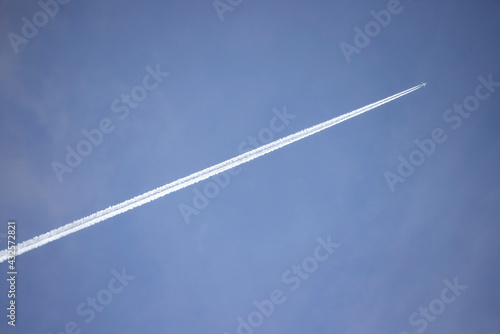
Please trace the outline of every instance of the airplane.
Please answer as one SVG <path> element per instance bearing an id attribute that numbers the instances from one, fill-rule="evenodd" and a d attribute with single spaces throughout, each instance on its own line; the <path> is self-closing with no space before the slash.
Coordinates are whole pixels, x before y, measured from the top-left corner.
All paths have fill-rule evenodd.
<path id="1" fill-rule="evenodd" d="M 422 82 L 421 85 L 422 83 L 423 87 L 425 87 L 427 83 Z"/>

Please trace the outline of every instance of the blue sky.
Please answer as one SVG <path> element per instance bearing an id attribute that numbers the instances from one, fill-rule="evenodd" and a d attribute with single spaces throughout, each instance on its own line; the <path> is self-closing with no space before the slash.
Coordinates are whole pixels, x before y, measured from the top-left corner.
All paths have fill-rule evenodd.
<path id="1" fill-rule="evenodd" d="M 0 283 L 1 312 L 0 333 L 340 333 L 497 333 L 499 329 L 498 244 L 500 141 L 497 131 L 500 89 L 498 1 L 356 1 L 221 1 L 232 9 L 219 15 L 211 1 L 71 1 L 63 5 L 22 44 L 10 43 L 13 35 L 23 38 L 23 24 L 45 18 L 37 1 L 7 1 L 0 1 L 0 147 L 2 154 L 0 165 L 0 247 L 6 248 L 7 221 L 16 219 L 18 241 L 23 241 L 237 155 L 239 146 L 271 127 L 277 111 L 295 116 L 272 135 L 279 138 L 425 82 L 429 85 L 391 103 L 244 165 L 204 207 L 186 221 L 178 208 L 192 205 L 197 191 L 205 195 L 210 179 L 17 257 L 16 327 L 7 325 L 8 281 Z M 66 165 L 67 146 L 73 149 L 107 118 L 113 128 L 72 171 L 59 178 L 53 168 L 54 161 Z M 371 33 L 370 42 L 347 59 L 340 46 L 343 42 L 355 47 L 355 27 L 364 31 L 376 11 L 395 9 L 387 25 Z M 281 292 L 285 300 L 253 328 L 248 317 L 260 319 L 254 301 L 270 300 L 273 291 Z M 124 107 L 122 95 L 148 93 L 122 120 L 112 105 Z M 285 277 L 301 277 L 286 272 L 307 263 L 317 264 L 295 290 Z M 424 155 L 414 141 L 428 142 L 436 128 L 445 139 Z M 404 178 L 397 170 L 402 160 L 419 162 Z M 319 243 L 329 238 L 339 246 L 331 253 Z M 389 172 L 406 180 L 390 186 L 386 178 Z M 167 73 L 156 86 L 150 69 Z M 465 103 L 474 111 L 460 113 L 453 106 Z M 92 309 L 91 298 L 105 302 Z M 239 317 L 247 323 L 241 328 Z"/>

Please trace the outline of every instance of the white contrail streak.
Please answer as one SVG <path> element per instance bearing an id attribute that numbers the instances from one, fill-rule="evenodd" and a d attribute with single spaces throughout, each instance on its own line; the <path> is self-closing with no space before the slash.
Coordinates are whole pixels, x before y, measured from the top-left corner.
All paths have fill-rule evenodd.
<path id="1" fill-rule="evenodd" d="M 424 86 L 421 84 L 392 96 L 321 123 L 242 154 L 233 158 L 180 179 L 113 206 L 107 208 L 41 235 L 20 243 L 16 247 L 16 254 L 19 255 L 90 226 L 142 205 L 176 191 L 247 162 L 328 128 L 403 96 Z M 0 252 L 0 263 L 8 259 L 8 251 L 7 249 Z"/>

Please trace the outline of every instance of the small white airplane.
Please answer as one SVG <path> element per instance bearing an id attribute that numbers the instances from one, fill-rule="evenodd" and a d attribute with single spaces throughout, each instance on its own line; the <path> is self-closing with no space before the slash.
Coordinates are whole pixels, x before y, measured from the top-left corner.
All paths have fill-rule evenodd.
<path id="1" fill-rule="evenodd" d="M 423 87 L 425 87 L 427 83 L 422 82 L 421 85 L 422 83 Z"/>

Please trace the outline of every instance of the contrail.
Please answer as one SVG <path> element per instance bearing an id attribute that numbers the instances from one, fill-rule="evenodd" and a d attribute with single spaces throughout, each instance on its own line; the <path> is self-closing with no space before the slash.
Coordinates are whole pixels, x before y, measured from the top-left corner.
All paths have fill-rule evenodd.
<path id="1" fill-rule="evenodd" d="M 332 119 L 300 131 L 257 148 L 215 165 L 155 189 L 113 206 L 107 208 L 41 235 L 20 243 L 16 247 L 16 254 L 19 255 L 63 237 L 137 207 L 198 182 L 247 162 L 278 149 L 349 119 L 355 117 L 375 108 L 419 89 L 425 85 L 422 84 L 399 93 Z M 0 252 L 0 263 L 8 259 L 8 251 L 7 249 Z"/>

